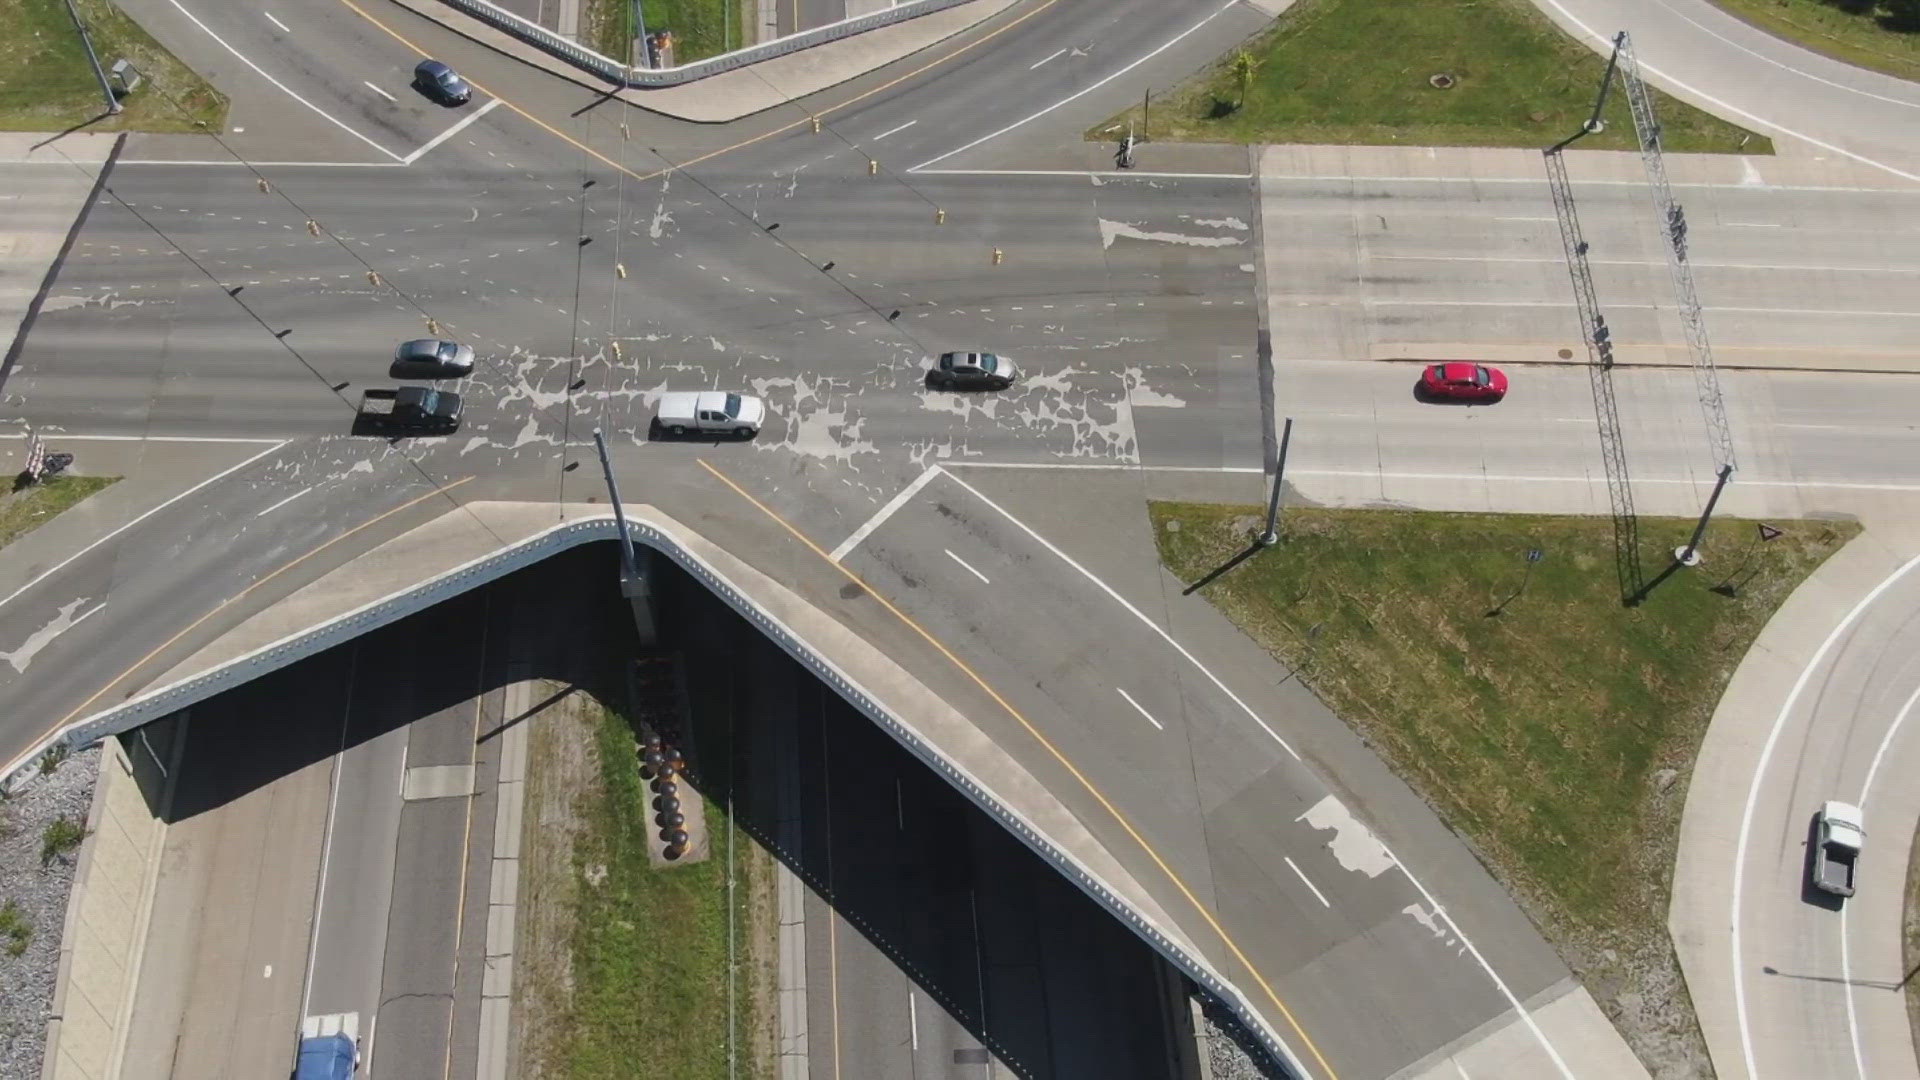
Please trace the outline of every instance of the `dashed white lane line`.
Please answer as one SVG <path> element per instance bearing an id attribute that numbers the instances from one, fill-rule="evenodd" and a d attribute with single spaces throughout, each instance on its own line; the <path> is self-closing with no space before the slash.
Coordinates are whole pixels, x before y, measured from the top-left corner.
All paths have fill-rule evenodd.
<path id="1" fill-rule="evenodd" d="M 271 22 L 282 31 L 290 33 L 290 28 L 288 27 L 273 15 L 267 12 L 263 12 L 264 17 Z"/>
<path id="2" fill-rule="evenodd" d="M 906 122 L 896 127 L 890 129 L 873 137 L 871 141 L 879 141 L 898 133 L 917 124 L 919 120 L 915 119 Z"/>
<path id="3" fill-rule="evenodd" d="M 370 81 L 363 80 L 363 84 L 392 103 L 398 101 L 393 95 Z"/>
<path id="4" fill-rule="evenodd" d="M 1123 699 L 1144 717 L 1158 730 L 1164 731 L 1164 726 L 1123 689 L 1115 687 L 1117 691 Z"/>
<path id="5" fill-rule="evenodd" d="M 257 513 L 255 517 L 263 517 L 267 515 L 310 492 L 313 488 L 305 488 L 277 502 Z"/>
<path id="6" fill-rule="evenodd" d="M 273 77 L 218 35 L 177 0 L 168 0 L 171 4 L 224 49 L 271 84 L 337 127 L 392 158 L 400 161 L 400 156 L 387 149 L 301 96 Z"/>
<path id="7" fill-rule="evenodd" d="M 1330 908 L 1331 904 L 1323 894 L 1294 862 L 1290 857 L 1283 856 L 1283 859 L 1289 867 L 1324 906 Z"/>
<path id="8" fill-rule="evenodd" d="M 1055 52 L 1031 65 L 1029 70 L 1035 70 L 1064 54 L 1067 50 L 1063 48 Z"/>
<path id="9" fill-rule="evenodd" d="M 949 558 L 974 575 L 984 584 L 991 584 L 987 577 L 949 549 L 943 549 Z"/>

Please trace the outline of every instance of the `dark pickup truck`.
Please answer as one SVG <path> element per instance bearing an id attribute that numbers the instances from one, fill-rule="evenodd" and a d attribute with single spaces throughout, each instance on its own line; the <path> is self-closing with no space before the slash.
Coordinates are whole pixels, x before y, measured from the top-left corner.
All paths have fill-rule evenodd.
<path id="1" fill-rule="evenodd" d="M 363 392 L 356 427 L 372 432 L 400 434 L 451 434 L 459 428 L 464 403 L 458 393 L 421 387 L 405 387 L 396 389 L 370 389 Z"/>

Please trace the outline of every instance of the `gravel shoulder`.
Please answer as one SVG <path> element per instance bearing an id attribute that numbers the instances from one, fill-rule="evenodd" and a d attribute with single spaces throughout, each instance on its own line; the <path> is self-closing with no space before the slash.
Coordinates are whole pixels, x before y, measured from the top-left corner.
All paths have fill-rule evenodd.
<path id="1" fill-rule="evenodd" d="M 61 819 L 78 824 L 86 821 L 102 755 L 96 747 L 69 756 L 54 769 L 32 777 L 15 793 L 0 800 L 0 911 L 14 909 L 23 932 L 0 934 L 0 1080 L 39 1080 L 47 1026 L 54 994 L 62 932 L 77 863 L 77 850 L 42 858 L 47 829 Z"/>

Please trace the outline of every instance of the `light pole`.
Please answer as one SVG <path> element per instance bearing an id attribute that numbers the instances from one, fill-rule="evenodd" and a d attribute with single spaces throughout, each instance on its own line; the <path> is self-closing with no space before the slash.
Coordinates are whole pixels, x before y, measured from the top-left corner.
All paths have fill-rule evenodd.
<path id="1" fill-rule="evenodd" d="M 101 67 L 88 30 L 81 18 L 72 0 L 66 0 L 67 9 L 81 39 L 91 67 L 99 83 L 106 100 L 109 115 L 117 115 L 123 110 L 117 97 L 113 92 Z"/>
<path id="2" fill-rule="evenodd" d="M 1275 474 L 1269 504 L 1265 530 L 1258 539 L 1259 546 L 1272 546 L 1278 542 L 1277 521 L 1284 480 L 1284 473 L 1291 430 L 1293 422 L 1291 417 L 1286 417 L 1284 421 Z"/>

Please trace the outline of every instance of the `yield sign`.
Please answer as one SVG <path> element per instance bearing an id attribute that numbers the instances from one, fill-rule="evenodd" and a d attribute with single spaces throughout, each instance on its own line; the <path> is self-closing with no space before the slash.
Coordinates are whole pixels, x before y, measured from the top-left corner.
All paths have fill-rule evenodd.
<path id="1" fill-rule="evenodd" d="M 1769 541 L 1783 535 L 1783 531 L 1776 527 L 1763 523 L 1757 523 L 1758 534 L 1761 541 Z"/>

